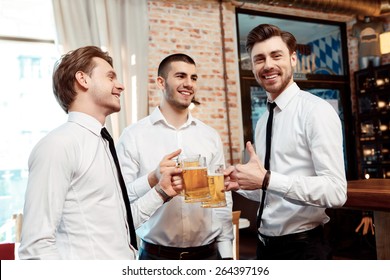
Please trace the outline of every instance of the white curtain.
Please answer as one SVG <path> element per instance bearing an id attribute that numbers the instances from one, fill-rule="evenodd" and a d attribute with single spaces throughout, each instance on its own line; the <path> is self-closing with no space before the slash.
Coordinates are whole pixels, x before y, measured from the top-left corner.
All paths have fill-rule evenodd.
<path id="1" fill-rule="evenodd" d="M 121 111 L 111 115 L 105 123 L 116 140 L 124 128 L 128 125 L 147 115 L 148 111 L 147 79 L 148 21 L 148 9 L 146 0 L 52 0 L 58 40 L 62 53 L 87 45 L 93 45 L 98 46 L 107 51 L 113 57 L 114 67 L 118 75 L 119 80 L 123 82 L 125 89 L 121 97 Z"/>

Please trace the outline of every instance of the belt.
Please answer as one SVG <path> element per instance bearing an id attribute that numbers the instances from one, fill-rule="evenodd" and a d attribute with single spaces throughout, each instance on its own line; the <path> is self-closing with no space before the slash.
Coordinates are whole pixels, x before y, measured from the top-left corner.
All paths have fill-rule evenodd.
<path id="1" fill-rule="evenodd" d="M 267 247 L 272 246 L 276 246 L 280 247 L 287 243 L 296 242 L 307 240 L 309 239 L 323 236 L 323 227 L 321 226 L 317 226 L 316 228 L 306 231 L 293 234 L 289 234 L 280 236 L 267 236 L 260 233 L 260 240 L 263 244 L 263 245 Z"/>
<path id="2" fill-rule="evenodd" d="M 217 250 L 215 241 L 207 245 L 196 247 L 189 247 L 185 248 L 175 247 L 170 247 L 152 244 L 142 240 L 141 244 L 141 248 L 150 254 L 158 256 L 163 258 L 170 259 L 175 260 L 173 259 L 180 260 L 182 259 L 187 260 L 198 260 L 205 259 L 215 254 Z"/>

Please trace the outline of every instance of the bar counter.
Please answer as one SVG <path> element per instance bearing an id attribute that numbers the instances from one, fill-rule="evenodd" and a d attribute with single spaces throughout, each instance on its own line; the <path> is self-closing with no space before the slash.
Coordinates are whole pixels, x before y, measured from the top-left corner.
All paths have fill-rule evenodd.
<path id="1" fill-rule="evenodd" d="M 344 208 L 360 209 L 364 211 L 370 210 L 374 212 L 375 236 L 376 242 L 377 260 L 390 260 L 390 179 L 369 179 L 367 180 L 358 180 L 348 181 L 348 188 L 347 192 L 348 196 L 347 202 L 345 203 Z"/>

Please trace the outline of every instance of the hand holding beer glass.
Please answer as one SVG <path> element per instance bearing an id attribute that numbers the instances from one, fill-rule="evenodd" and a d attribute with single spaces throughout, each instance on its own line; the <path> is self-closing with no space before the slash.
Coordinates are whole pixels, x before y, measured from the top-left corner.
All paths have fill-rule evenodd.
<path id="1" fill-rule="evenodd" d="M 200 202 L 208 200 L 211 198 L 208 183 L 207 173 L 206 158 L 200 155 L 195 155 L 191 156 L 188 156 L 180 160 L 180 168 L 182 169 L 183 179 L 183 186 L 185 202 L 191 203 L 196 202 Z"/>
<path id="2" fill-rule="evenodd" d="M 217 164 L 213 167 L 209 168 L 208 181 L 209 189 L 210 191 L 211 199 L 207 201 L 203 201 L 201 207 L 206 208 L 211 208 L 224 207 L 227 205 L 225 196 L 224 187 L 224 173 L 223 175 L 224 168 L 223 164 Z"/>

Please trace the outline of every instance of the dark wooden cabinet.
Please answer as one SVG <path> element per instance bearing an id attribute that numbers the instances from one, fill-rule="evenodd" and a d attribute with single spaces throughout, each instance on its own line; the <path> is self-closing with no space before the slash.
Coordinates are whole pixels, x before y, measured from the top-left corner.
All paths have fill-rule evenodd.
<path id="1" fill-rule="evenodd" d="M 361 179 L 376 178 L 384 178 L 390 179 L 390 120 L 389 116 L 390 110 L 390 64 L 377 67 L 371 67 L 355 72 L 355 81 L 358 106 L 357 127 L 358 136 L 357 138 L 359 150 L 359 176 Z"/>

